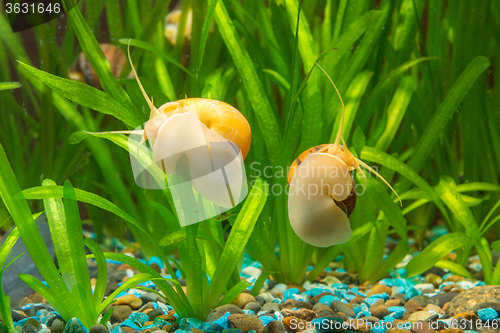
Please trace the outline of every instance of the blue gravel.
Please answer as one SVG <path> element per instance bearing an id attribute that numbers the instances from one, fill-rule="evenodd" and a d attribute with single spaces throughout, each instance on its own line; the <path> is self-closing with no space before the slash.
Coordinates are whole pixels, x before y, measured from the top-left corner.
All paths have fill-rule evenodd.
<path id="1" fill-rule="evenodd" d="M 493 320 L 498 318 L 498 313 L 492 308 L 486 308 L 478 310 L 478 315 L 479 317 L 482 321 Z"/>

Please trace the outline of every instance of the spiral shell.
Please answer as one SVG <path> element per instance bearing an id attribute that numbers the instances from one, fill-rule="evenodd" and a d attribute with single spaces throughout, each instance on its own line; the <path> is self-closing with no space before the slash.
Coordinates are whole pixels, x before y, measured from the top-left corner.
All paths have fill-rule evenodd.
<path id="1" fill-rule="evenodd" d="M 86 58 L 82 51 L 68 70 L 68 77 L 73 80 L 88 84 L 96 88 L 101 89 L 101 85 L 98 77 L 95 71 L 92 67 L 90 63 Z M 104 54 L 110 65 L 112 74 L 117 78 L 121 75 L 127 61 L 127 59 L 123 51 L 111 44 L 99 44 Z"/>

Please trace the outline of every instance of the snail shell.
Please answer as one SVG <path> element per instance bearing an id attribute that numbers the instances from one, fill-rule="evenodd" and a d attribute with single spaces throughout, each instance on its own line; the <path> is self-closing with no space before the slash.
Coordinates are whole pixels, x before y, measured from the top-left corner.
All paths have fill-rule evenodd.
<path id="1" fill-rule="evenodd" d="M 289 170 L 288 175 L 288 184 L 290 184 L 292 179 L 295 172 L 299 166 L 310 154 L 317 153 L 323 153 L 327 152 L 331 144 L 323 144 L 312 147 L 306 150 L 297 157 L 292 164 Z M 333 199 L 337 206 L 342 209 L 349 218 L 354 210 L 357 196 L 356 192 L 356 188 L 354 178 L 351 173 L 352 185 L 352 189 L 348 197 L 341 201 L 337 201 Z"/>
<path id="2" fill-rule="evenodd" d="M 75 61 L 68 70 L 68 77 L 73 80 L 88 84 L 96 88 L 101 89 L 100 81 L 96 73 L 82 51 L 77 57 Z M 127 61 L 127 59 L 123 51 L 111 44 L 99 44 L 104 54 L 110 65 L 112 74 L 117 78 L 120 76 Z"/>
<path id="3" fill-rule="evenodd" d="M 200 98 L 190 98 L 167 103 L 152 111 L 151 119 L 145 124 L 142 141 L 150 140 L 155 162 L 167 175 L 178 174 L 185 180 L 190 182 L 197 192 L 207 199 L 221 207 L 233 207 L 240 202 L 245 187 L 243 160 L 249 152 L 251 141 L 251 130 L 248 121 L 236 108 L 222 101 Z"/>
<path id="4" fill-rule="evenodd" d="M 164 34 L 165 36 L 174 47 L 175 47 L 177 38 L 181 16 L 182 12 L 180 8 L 174 10 L 168 14 L 166 16 L 164 20 Z M 192 28 L 192 21 L 193 13 L 190 7 L 186 21 L 186 25 L 185 27 L 184 34 L 187 40 L 190 40 L 191 36 Z"/>

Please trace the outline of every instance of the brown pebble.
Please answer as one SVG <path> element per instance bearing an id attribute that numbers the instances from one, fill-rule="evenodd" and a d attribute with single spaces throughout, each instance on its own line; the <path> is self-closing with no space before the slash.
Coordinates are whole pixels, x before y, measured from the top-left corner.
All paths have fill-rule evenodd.
<path id="1" fill-rule="evenodd" d="M 335 315 L 335 312 L 333 311 L 328 307 L 322 307 L 316 310 L 315 311 L 318 318 L 331 317 L 338 317 L 339 314 Z M 344 315 L 345 319 L 347 319 L 347 316 Z"/>
<path id="2" fill-rule="evenodd" d="M 445 313 L 445 311 L 441 308 L 439 306 L 432 304 L 428 304 L 423 310 L 423 311 L 427 311 L 431 310 L 435 311 L 440 314 L 444 315 Z"/>
<path id="3" fill-rule="evenodd" d="M 247 333 L 251 330 L 255 330 L 259 333 L 264 329 L 264 324 L 257 318 L 253 316 L 244 314 L 232 314 L 227 318 L 233 327 L 240 329 L 245 333 Z"/>
<path id="4" fill-rule="evenodd" d="M 357 296 L 348 303 L 352 304 L 357 303 L 357 304 L 361 304 L 365 298 L 366 297 L 359 296 Z"/>
<path id="5" fill-rule="evenodd" d="M 467 326 L 467 330 L 475 330 L 476 328 L 476 324 L 479 320 L 478 316 L 472 312 L 463 312 L 465 313 L 460 313 L 454 316 L 452 320 L 452 323 L 456 322 L 454 323 L 456 324 L 451 327 L 465 328 L 465 326 Z"/>
<path id="6" fill-rule="evenodd" d="M 115 269 L 117 270 L 122 270 L 133 269 L 132 267 L 126 264 L 122 264 Z"/>
<path id="7" fill-rule="evenodd" d="M 404 329 L 393 328 L 387 331 L 385 332 L 388 333 L 411 333 L 411 331 Z"/>
<path id="8" fill-rule="evenodd" d="M 408 301 L 405 305 L 406 313 L 414 313 L 422 310 L 422 307 L 417 303 L 413 301 Z"/>
<path id="9" fill-rule="evenodd" d="M 273 321 L 272 321 L 267 324 L 262 332 L 263 333 L 284 333 L 286 332 L 284 326 L 281 322 L 275 320 Z"/>
<path id="10" fill-rule="evenodd" d="M 154 306 L 152 302 L 149 302 L 145 304 L 137 311 L 147 313 L 147 311 L 153 310 L 154 308 Z"/>
<path id="11" fill-rule="evenodd" d="M 435 333 L 436 331 L 431 327 L 431 323 L 424 321 L 420 321 L 412 323 L 412 326 L 411 331 L 415 333 Z"/>
<path id="12" fill-rule="evenodd" d="M 464 277 L 456 275 L 451 275 L 447 277 L 444 281 L 448 281 L 455 282 L 461 281 L 465 279 Z"/>
<path id="13" fill-rule="evenodd" d="M 158 273 L 161 273 L 161 269 L 158 265 L 157 263 L 152 263 L 150 266 L 152 269 Z"/>
<path id="14" fill-rule="evenodd" d="M 255 297 L 250 294 L 246 293 L 239 293 L 231 303 L 232 304 L 237 306 L 242 309 L 249 303 L 253 302 L 257 302 L 256 301 Z"/>
<path id="15" fill-rule="evenodd" d="M 167 332 L 173 331 L 171 330 L 175 327 L 171 325 L 165 325 L 162 327 L 162 331 L 163 330 Z"/>
<path id="16" fill-rule="evenodd" d="M 316 302 L 320 302 L 319 301 L 322 297 L 326 295 L 330 295 L 334 296 L 334 294 L 330 292 L 323 292 L 318 295 L 311 298 Z"/>
<path id="17" fill-rule="evenodd" d="M 205 331 L 200 330 L 195 327 L 193 327 L 192 332 L 193 333 L 202 333 Z"/>
<path id="18" fill-rule="evenodd" d="M 288 288 L 288 289 L 293 288 L 297 288 L 299 291 L 299 293 L 305 292 L 306 290 L 303 286 L 298 284 L 293 283 L 289 283 L 287 284 Z"/>
<path id="19" fill-rule="evenodd" d="M 403 305 L 402 304 L 401 300 L 397 299 L 390 299 L 386 301 L 385 304 L 388 307 L 399 306 Z"/>
<path id="20" fill-rule="evenodd" d="M 287 331 L 296 332 L 300 332 L 306 330 L 310 327 L 312 327 L 312 324 L 308 321 L 297 318 L 298 317 L 288 316 L 290 317 L 285 317 L 283 320 L 283 324 L 286 330 Z"/>
<path id="21" fill-rule="evenodd" d="M 485 302 L 498 302 L 498 298 L 500 298 L 500 286 L 478 286 L 465 291 L 461 293 L 452 299 L 450 303 L 446 309 L 446 314 L 450 316 L 454 316 L 459 313 L 464 312 L 469 312 L 473 311 L 474 307 L 479 304 Z"/>
<path id="22" fill-rule="evenodd" d="M 384 305 L 379 305 L 375 307 L 371 311 L 371 315 L 380 319 L 382 319 L 386 316 L 390 314 L 390 312 L 386 306 Z"/>
<path id="23" fill-rule="evenodd" d="M 377 307 L 377 306 L 384 305 L 384 300 L 382 299 L 378 299 L 374 304 L 369 307 L 370 313 L 372 310 L 373 309 Z"/>
<path id="24" fill-rule="evenodd" d="M 389 287 L 385 285 L 378 284 L 373 287 L 372 288 L 368 294 L 367 297 L 377 294 L 381 294 L 385 292 L 386 293 L 389 295 L 393 294 L 392 293 L 392 289 Z"/>
<path id="25" fill-rule="evenodd" d="M 463 290 L 459 285 L 455 284 L 451 284 L 444 286 L 441 290 L 444 292 L 462 292 Z"/>
<path id="26" fill-rule="evenodd" d="M 434 285 L 434 287 L 438 288 L 443 281 L 443 280 L 439 275 L 431 273 L 430 273 L 425 276 L 425 283 L 430 283 Z"/>
<path id="27" fill-rule="evenodd" d="M 131 307 L 132 309 L 136 309 L 140 307 L 142 304 L 142 300 L 134 295 L 132 294 L 127 294 L 129 295 L 122 296 L 116 299 L 115 305 L 127 305 Z"/>
<path id="28" fill-rule="evenodd" d="M 283 309 L 291 309 L 295 307 L 296 308 L 301 308 L 312 309 L 313 307 L 313 305 L 311 303 L 303 301 L 297 301 L 292 299 L 288 299 L 288 300 L 281 304 L 280 303 L 280 308 Z"/>
<path id="29" fill-rule="evenodd" d="M 162 315 L 158 316 L 158 317 L 167 321 L 168 322 L 174 322 L 176 321 L 176 317 L 169 313 L 166 315 Z"/>
<path id="30" fill-rule="evenodd" d="M 119 322 L 123 321 L 129 317 L 132 312 L 132 309 L 127 305 L 119 305 L 113 304 L 112 307 L 114 308 L 113 313 L 111 318 L 115 321 L 113 322 Z"/>
<path id="31" fill-rule="evenodd" d="M 287 309 L 283 309 L 282 311 L 281 309 L 281 314 L 285 317 L 291 316 L 308 321 L 310 321 L 317 317 L 316 313 L 314 311 L 307 309 L 293 310 Z"/>
<path id="32" fill-rule="evenodd" d="M 464 333 L 464 331 L 460 329 L 456 328 L 458 329 L 445 329 L 438 332 L 440 333 Z"/>
<path id="33" fill-rule="evenodd" d="M 451 302 L 446 302 L 448 303 L 445 303 L 442 307 L 443 310 L 446 311 L 450 303 Z"/>

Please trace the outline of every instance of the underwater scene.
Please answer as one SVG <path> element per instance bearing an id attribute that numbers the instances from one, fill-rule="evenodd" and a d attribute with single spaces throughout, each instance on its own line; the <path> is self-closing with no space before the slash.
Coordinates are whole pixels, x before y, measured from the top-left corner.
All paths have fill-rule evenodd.
<path id="1" fill-rule="evenodd" d="M 0 332 L 53 333 L 283 333 L 287 332 L 328 333 L 499 333 L 500 325 L 500 0 L 1 0 L 0 11 Z"/>

